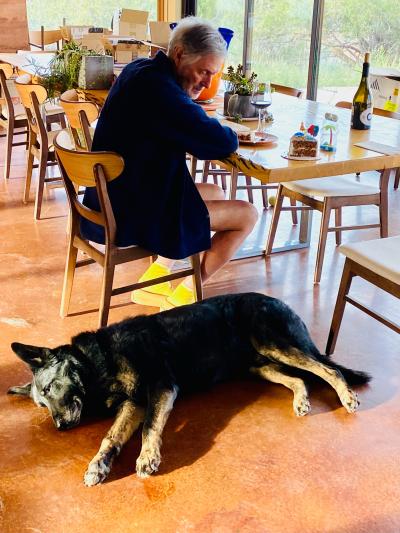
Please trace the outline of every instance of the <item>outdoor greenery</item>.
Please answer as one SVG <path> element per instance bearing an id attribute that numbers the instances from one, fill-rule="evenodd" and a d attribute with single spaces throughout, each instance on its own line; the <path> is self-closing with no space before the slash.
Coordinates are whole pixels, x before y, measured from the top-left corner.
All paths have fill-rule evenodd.
<path id="1" fill-rule="evenodd" d="M 397 2 L 392 0 L 325 0 L 325 12 L 323 30 L 323 42 L 319 78 L 320 87 L 338 86 L 351 87 L 357 84 L 360 77 L 362 58 L 366 51 L 371 52 L 371 66 L 387 66 L 400 67 L 400 12 L 397 8 Z M 267 79 L 277 83 L 304 88 L 307 80 L 313 0 L 255 0 L 255 11 L 253 23 L 252 58 L 251 68 L 257 72 L 260 80 Z M 109 27 L 115 9 L 119 7 L 150 10 L 150 19 L 156 19 L 157 0 L 81 0 L 77 9 L 77 3 L 69 0 L 27 0 L 29 26 L 37 30 L 42 24 L 47 28 L 59 27 L 64 16 L 69 24 L 86 24 Z M 242 63 L 244 0 L 198 0 L 198 15 L 213 21 L 216 25 L 233 29 L 235 33 L 230 46 L 226 65 Z"/>
<path id="2" fill-rule="evenodd" d="M 47 29 L 55 29 L 62 25 L 64 17 L 68 25 L 87 25 L 110 28 L 113 15 L 116 9 L 121 8 L 125 8 L 149 11 L 150 13 L 149 20 L 156 20 L 157 14 L 157 0 L 82 0 L 78 1 L 64 0 L 27 0 L 27 8 L 29 28 L 33 30 L 40 29 L 41 24 Z"/>

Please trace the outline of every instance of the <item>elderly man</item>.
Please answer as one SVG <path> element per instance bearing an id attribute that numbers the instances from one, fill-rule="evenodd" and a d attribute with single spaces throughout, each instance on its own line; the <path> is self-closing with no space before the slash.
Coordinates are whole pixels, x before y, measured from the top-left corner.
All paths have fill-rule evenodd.
<path id="1" fill-rule="evenodd" d="M 204 87 L 209 87 L 213 74 L 219 71 L 226 54 L 226 44 L 219 32 L 208 23 L 195 18 L 182 19 L 172 33 L 167 53 L 160 52 L 152 59 L 138 59 L 127 66 L 112 87 L 99 119 L 93 142 L 93 151 L 105 150 L 118 152 L 125 160 L 124 173 L 109 184 L 108 191 L 118 227 L 117 242 L 119 246 L 140 245 L 159 254 L 158 260 L 140 277 L 142 281 L 168 274 L 174 261 L 202 251 L 202 278 L 204 282 L 228 261 L 253 228 L 257 218 L 256 209 L 247 202 L 236 200 L 225 200 L 221 188 L 210 184 L 195 184 L 188 171 L 185 157 L 188 152 L 200 160 L 224 158 L 237 149 L 238 141 L 234 132 L 208 116 L 200 106 L 194 102 Z M 194 298 L 192 282 L 188 277 L 173 292 L 170 284 L 162 283 L 133 293 L 132 298 L 136 303 L 159 306 L 163 309 L 192 302 Z M 100 227 L 90 222 L 82 224 L 82 234 L 92 241 L 104 243 L 104 233 Z M 99 205 L 95 190 L 88 188 L 83 203 L 97 210 Z"/>

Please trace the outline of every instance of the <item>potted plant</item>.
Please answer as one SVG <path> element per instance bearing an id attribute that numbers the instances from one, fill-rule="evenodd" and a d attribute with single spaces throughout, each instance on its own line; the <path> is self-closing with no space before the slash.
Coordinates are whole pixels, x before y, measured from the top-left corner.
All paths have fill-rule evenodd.
<path id="1" fill-rule="evenodd" d="M 72 88 L 97 89 L 105 89 L 111 86 L 113 79 L 113 56 L 90 50 L 73 41 L 71 41 L 63 46 L 61 50 L 56 53 L 48 68 L 39 67 L 33 60 L 32 63 L 35 68 L 35 75 L 39 78 L 39 82 L 47 89 L 49 99 L 53 99 L 65 91 Z"/>
<path id="2" fill-rule="evenodd" d="M 235 70 L 233 66 L 229 66 L 226 73 L 222 76 L 225 82 L 224 105 L 224 115 L 239 118 L 248 118 L 257 117 L 257 111 L 251 103 L 251 98 L 255 82 L 257 75 L 253 71 L 248 78 L 243 71 L 243 66 L 239 64 Z"/>

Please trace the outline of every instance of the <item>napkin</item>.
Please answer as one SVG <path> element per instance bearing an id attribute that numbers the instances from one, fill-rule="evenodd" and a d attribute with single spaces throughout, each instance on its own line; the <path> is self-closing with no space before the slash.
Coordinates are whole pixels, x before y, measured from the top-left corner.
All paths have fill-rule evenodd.
<path id="1" fill-rule="evenodd" d="M 238 133 L 239 132 L 249 132 L 250 130 L 251 129 L 247 126 L 223 119 L 220 119 L 219 121 L 221 125 L 230 127 L 233 130 Z"/>
<path id="2" fill-rule="evenodd" d="M 392 146 L 372 141 L 368 141 L 364 142 L 354 143 L 354 147 L 355 146 L 387 155 L 396 155 L 400 154 L 400 146 Z"/>

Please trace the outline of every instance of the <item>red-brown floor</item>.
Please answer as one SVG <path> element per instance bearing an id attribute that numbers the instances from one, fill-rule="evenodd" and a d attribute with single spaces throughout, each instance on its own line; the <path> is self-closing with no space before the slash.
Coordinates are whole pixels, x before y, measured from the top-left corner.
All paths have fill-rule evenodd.
<path id="1" fill-rule="evenodd" d="M 94 455 L 112 420 L 95 421 L 66 432 L 57 432 L 46 410 L 35 406 L 31 401 L 5 395 L 8 387 L 29 381 L 29 372 L 10 350 L 11 341 L 52 346 L 67 342 L 74 333 L 96 327 L 100 270 L 96 265 L 80 270 L 76 276 L 70 317 L 62 320 L 58 315 L 66 246 L 66 201 L 62 190 L 51 191 L 44 202 L 43 221 L 33 222 L 33 202 L 25 206 L 21 202 L 25 166 L 23 148 L 16 148 L 10 181 L 0 180 L 1 278 L 0 320 L 1 335 L 0 386 L 0 530 L 4 533 L 123 533 L 135 532 L 164 533 L 398 533 L 400 529 L 400 430 L 400 337 L 354 308 L 347 309 L 334 358 L 341 363 L 370 372 L 374 380 L 359 393 L 361 404 L 359 412 L 351 416 L 341 407 L 335 393 L 327 387 L 311 389 L 312 413 L 300 419 L 293 414 L 291 391 L 267 382 L 245 381 L 219 385 L 210 391 L 178 399 L 164 432 L 163 461 L 158 475 L 143 481 L 135 476 L 135 462 L 140 450 L 140 436 L 136 434 L 116 461 L 110 479 L 101 486 L 86 488 L 81 481 L 87 464 Z M 231 292 L 256 291 L 284 299 L 303 317 L 320 349 L 324 350 L 343 262 L 335 248 L 333 234 L 329 238 L 321 285 L 312 285 L 319 219 L 316 215 L 311 249 L 277 255 L 269 259 L 250 259 L 228 264 L 206 287 L 206 296 Z M 399 318 L 399 303 L 359 282 L 354 285 L 357 294 L 394 319 Z M 110 321 L 133 315 L 157 311 L 129 304 L 128 294 L 114 300 Z M 390 234 L 400 233 L 400 192 L 391 192 Z M 116 278 L 136 278 L 145 265 L 123 267 Z M 373 219 L 373 208 L 354 210 L 348 221 Z M 348 233 L 345 240 L 376 237 L 376 231 Z M 4 158 L 4 143 L 0 143 L 1 174 Z M 289 222 L 281 227 L 283 239 L 290 228 Z"/>

